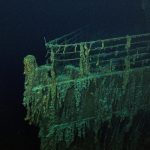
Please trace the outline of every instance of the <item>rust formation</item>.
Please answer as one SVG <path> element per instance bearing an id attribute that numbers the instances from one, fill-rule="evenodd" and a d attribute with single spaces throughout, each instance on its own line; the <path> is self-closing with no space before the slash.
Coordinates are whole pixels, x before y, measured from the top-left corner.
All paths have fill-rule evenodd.
<path id="1" fill-rule="evenodd" d="M 24 58 L 25 89 L 23 103 L 27 110 L 26 120 L 31 124 L 39 125 L 39 136 L 41 139 L 41 150 L 85 150 L 83 149 L 91 150 L 144 150 L 144 146 L 147 146 L 150 136 L 144 134 L 143 131 L 149 121 L 147 116 L 150 112 L 150 33 L 145 34 L 105 39 L 87 42 L 72 42 L 72 35 L 70 35 L 51 41 L 45 43 L 47 50 L 47 63 L 39 67 L 34 56 L 29 55 Z"/>

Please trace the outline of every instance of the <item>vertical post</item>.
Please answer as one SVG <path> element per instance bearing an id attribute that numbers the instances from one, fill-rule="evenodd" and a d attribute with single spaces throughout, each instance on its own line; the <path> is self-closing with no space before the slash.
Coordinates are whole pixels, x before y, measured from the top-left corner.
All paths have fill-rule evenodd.
<path id="1" fill-rule="evenodd" d="M 128 53 L 129 48 L 130 50 L 131 44 L 131 36 L 127 36 L 129 35 L 126 36 L 127 40 L 125 48 L 127 51 L 127 55 Z"/>
<path id="2" fill-rule="evenodd" d="M 51 85 L 50 90 L 51 94 L 50 109 L 50 117 L 51 125 L 54 124 L 56 118 L 55 113 L 55 107 L 56 93 L 56 80 L 55 65 L 55 55 L 52 47 L 51 49 L 51 54 L 50 58 L 51 62 Z"/>
<path id="3" fill-rule="evenodd" d="M 83 44 L 80 44 L 80 63 L 79 61 L 80 65 L 79 63 L 80 71 L 80 75 L 83 76 L 84 74 L 84 66 L 85 58 L 84 51 Z"/>
<path id="4" fill-rule="evenodd" d="M 89 55 L 90 49 L 88 48 L 86 44 L 84 45 L 85 53 L 85 74 L 88 75 L 90 71 L 89 57 Z"/>
<path id="5" fill-rule="evenodd" d="M 85 46 L 82 42 L 80 45 L 80 65 L 79 63 L 80 69 L 80 74 L 81 76 L 86 75 L 88 75 L 90 70 L 89 58 L 89 54 L 90 50 L 87 46 L 85 43 Z"/>

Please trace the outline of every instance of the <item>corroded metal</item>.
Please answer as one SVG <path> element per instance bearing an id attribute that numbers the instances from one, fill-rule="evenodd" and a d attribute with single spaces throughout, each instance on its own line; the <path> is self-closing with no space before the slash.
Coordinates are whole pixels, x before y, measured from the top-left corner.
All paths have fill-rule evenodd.
<path id="1" fill-rule="evenodd" d="M 41 150 L 59 150 L 72 149 L 83 149 L 96 150 L 100 149 L 105 150 L 122 150 L 126 148 L 130 150 L 137 150 L 140 146 L 140 142 L 142 137 L 139 133 L 142 128 L 145 121 L 144 114 L 149 114 L 150 100 L 150 34 L 144 34 L 142 35 L 138 35 L 107 39 L 88 42 L 62 44 L 62 40 L 47 42 L 46 45 L 48 51 L 47 55 L 48 63 L 44 65 L 40 66 L 37 65 L 34 56 L 29 56 L 25 57 L 25 80 L 24 105 L 27 109 L 27 115 L 26 119 L 31 123 L 36 124 L 40 127 L 39 135 L 41 139 Z M 135 139 L 131 142 L 130 138 Z M 136 118 L 139 116 L 140 120 Z"/>

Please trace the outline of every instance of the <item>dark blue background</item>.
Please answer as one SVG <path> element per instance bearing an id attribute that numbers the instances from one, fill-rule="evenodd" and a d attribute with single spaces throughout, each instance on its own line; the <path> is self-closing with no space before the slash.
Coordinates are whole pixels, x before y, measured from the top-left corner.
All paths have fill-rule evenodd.
<path id="1" fill-rule="evenodd" d="M 53 39 L 70 32 L 78 28 L 90 23 L 101 32 L 105 33 L 107 36 L 116 35 L 121 35 L 139 33 L 145 32 L 145 21 L 144 14 L 140 6 L 140 0 L 40 0 L 1 0 L 0 3 L 0 150 L 19 150 L 23 149 L 30 150 L 39 149 L 39 144 L 40 144 L 37 133 L 37 128 L 28 125 L 24 120 L 25 114 L 25 110 L 22 104 L 24 86 L 23 67 L 23 58 L 28 54 L 32 54 L 36 56 L 39 64 L 45 63 L 45 57 L 46 51 L 44 45 L 44 36 L 48 39 Z"/>

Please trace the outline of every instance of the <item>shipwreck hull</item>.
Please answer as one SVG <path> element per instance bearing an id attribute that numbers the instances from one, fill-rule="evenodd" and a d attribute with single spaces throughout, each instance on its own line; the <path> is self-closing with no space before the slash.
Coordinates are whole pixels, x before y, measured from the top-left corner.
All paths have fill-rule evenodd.
<path id="1" fill-rule="evenodd" d="M 40 130 L 38 135 L 41 139 L 41 149 L 44 150 L 82 150 L 139 150 L 145 150 L 149 145 L 150 131 L 145 132 L 145 128 L 149 125 L 150 103 L 150 70 L 149 55 L 150 51 L 149 46 L 149 41 L 146 34 L 146 45 L 140 42 L 144 35 L 141 35 L 139 40 L 136 41 L 137 46 L 133 46 L 131 40 L 133 37 L 128 36 L 121 40 L 126 44 L 119 43 L 123 48 L 116 50 L 115 44 L 111 41 L 109 42 L 104 40 L 100 42 L 101 44 L 101 49 L 98 54 L 91 52 L 97 46 L 97 42 L 94 47 L 93 47 L 87 43 L 80 43 L 80 45 L 72 44 L 75 48 L 75 52 L 79 51 L 80 60 L 71 65 L 66 64 L 66 61 L 60 64 L 59 60 L 67 60 L 72 61 L 72 59 L 56 57 L 57 53 L 61 53 L 61 46 L 63 47 L 63 54 L 67 53 L 67 44 L 65 48 L 61 44 L 58 50 L 53 43 L 46 43 L 46 45 L 50 50 L 50 63 L 42 66 L 38 66 L 34 57 L 30 55 L 24 59 L 25 69 L 25 82 L 24 105 L 27 109 L 27 114 L 26 118 L 30 123 L 38 125 Z M 110 47 L 112 43 L 114 47 L 110 51 L 106 47 Z M 98 59 L 91 59 L 93 55 L 98 57 Z M 68 54 L 73 52 L 71 47 L 69 49 Z M 100 55 L 104 52 L 107 53 L 107 56 Z M 114 59 L 119 61 L 119 63 L 114 63 Z M 95 67 L 93 65 L 95 61 Z"/>

